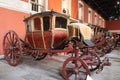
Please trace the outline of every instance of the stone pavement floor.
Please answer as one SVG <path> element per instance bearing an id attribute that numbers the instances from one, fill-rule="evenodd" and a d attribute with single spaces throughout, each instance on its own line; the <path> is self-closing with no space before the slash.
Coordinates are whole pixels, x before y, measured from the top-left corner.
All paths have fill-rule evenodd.
<path id="1" fill-rule="evenodd" d="M 63 60 L 61 56 L 56 57 L 52 56 L 54 57 L 46 56 L 48 57 L 40 61 L 34 61 L 30 58 L 32 57 L 25 57 L 24 55 L 23 60 L 23 62 L 17 66 L 15 67 L 8 65 L 5 60 L 0 60 L 0 80 L 64 80 L 64 79 L 60 74 L 60 70 L 62 66 L 64 60 Z M 110 62 L 113 64 L 110 66 L 105 66 L 103 71 L 99 74 L 94 73 L 96 72 L 91 72 L 91 73 L 90 77 L 91 76 L 93 80 L 120 80 L 120 48 L 118 48 L 114 50 L 110 53 L 106 55 L 106 56 L 110 58 Z"/>

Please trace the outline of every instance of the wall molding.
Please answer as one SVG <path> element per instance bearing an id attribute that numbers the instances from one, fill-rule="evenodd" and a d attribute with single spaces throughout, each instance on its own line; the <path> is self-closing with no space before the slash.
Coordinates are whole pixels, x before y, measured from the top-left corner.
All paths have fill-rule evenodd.
<path id="1" fill-rule="evenodd" d="M 115 32 L 120 33 L 120 30 L 108 30 L 111 32 Z"/>
<path id="2" fill-rule="evenodd" d="M 8 9 L 22 12 L 26 13 L 30 13 L 31 11 L 31 6 L 30 8 L 31 4 L 30 3 L 26 3 L 26 2 L 19 0 L 12 1 L 6 0 L 0 0 L 0 6 L 1 8 L 5 8 Z"/>

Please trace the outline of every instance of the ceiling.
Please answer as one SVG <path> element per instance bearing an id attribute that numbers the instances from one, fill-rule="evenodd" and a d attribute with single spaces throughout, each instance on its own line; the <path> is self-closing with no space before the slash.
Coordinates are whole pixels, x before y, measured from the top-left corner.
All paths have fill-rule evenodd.
<path id="1" fill-rule="evenodd" d="M 94 10 L 104 18 L 104 19 L 109 20 L 120 20 L 120 0 L 82 0 L 86 3 Z"/>

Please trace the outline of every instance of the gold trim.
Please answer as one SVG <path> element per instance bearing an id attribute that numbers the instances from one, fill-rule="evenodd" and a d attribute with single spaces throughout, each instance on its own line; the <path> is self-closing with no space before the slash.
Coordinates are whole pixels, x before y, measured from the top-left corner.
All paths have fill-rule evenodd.
<path id="1" fill-rule="evenodd" d="M 54 46 L 54 35 L 55 23 L 56 16 L 52 16 L 51 19 L 51 25 L 52 23 L 51 29 L 51 33 L 50 33 L 52 38 L 51 45 L 52 48 L 54 48 L 53 44 Z"/>
<path id="2" fill-rule="evenodd" d="M 44 28 L 43 23 L 43 18 L 40 18 L 41 22 L 41 34 L 43 42 L 44 47 L 46 50 L 46 45 L 44 37 L 44 33 L 43 26 Z"/>
<path id="3" fill-rule="evenodd" d="M 30 20 L 31 24 L 30 28 L 31 26 L 31 30 L 32 38 L 33 45 L 36 49 L 36 46 L 34 40 L 33 34 L 34 28 L 34 19 L 33 21 L 34 18 Z"/>
<path id="4" fill-rule="evenodd" d="M 33 45 L 36 49 L 36 47 L 33 34 L 35 32 L 32 32 L 32 37 Z"/>

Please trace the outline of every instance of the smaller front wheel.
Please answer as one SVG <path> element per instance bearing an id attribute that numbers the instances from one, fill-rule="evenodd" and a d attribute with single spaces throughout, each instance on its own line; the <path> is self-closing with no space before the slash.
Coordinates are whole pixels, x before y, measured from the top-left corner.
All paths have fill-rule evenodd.
<path id="1" fill-rule="evenodd" d="M 86 80 L 87 79 L 87 75 L 89 75 L 89 70 L 87 66 L 83 61 L 84 60 L 82 60 L 78 58 L 70 57 L 72 58 L 68 58 L 64 63 L 62 69 L 63 77 L 67 80 Z"/>

